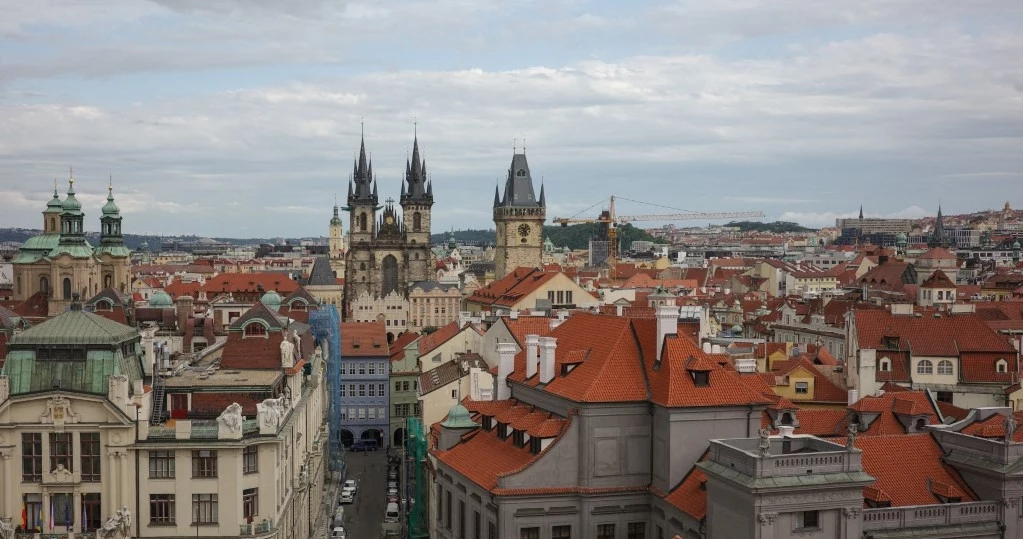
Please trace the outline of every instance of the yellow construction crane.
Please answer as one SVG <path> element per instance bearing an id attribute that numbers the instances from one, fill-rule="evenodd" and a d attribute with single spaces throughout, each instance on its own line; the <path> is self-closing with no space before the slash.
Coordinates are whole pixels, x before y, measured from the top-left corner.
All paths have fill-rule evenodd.
<path id="1" fill-rule="evenodd" d="M 764 213 L 760 211 L 732 212 L 690 212 L 662 214 L 616 215 L 615 206 L 615 196 L 611 195 L 608 210 L 596 218 L 554 218 L 553 222 L 567 228 L 568 224 L 591 223 L 606 224 L 608 229 L 610 277 L 614 280 L 617 263 L 617 226 L 624 224 L 637 221 L 666 221 L 723 219 L 728 218 L 764 218 Z"/>

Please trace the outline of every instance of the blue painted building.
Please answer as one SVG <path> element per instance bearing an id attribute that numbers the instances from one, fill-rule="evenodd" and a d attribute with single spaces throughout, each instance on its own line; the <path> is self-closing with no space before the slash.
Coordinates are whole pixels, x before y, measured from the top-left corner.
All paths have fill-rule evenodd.
<path id="1" fill-rule="evenodd" d="M 342 442 L 347 446 L 359 439 L 376 439 L 380 448 L 388 447 L 389 417 L 389 380 L 390 372 L 389 351 L 384 323 L 345 322 L 341 324 L 341 376 L 339 401 L 340 405 Z"/>

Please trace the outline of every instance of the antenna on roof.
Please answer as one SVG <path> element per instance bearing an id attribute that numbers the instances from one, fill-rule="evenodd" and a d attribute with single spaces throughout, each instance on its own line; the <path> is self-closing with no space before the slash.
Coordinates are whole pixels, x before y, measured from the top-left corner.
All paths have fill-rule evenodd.
<path id="1" fill-rule="evenodd" d="M 523 141 L 523 154 L 525 154 L 526 150 L 526 139 L 524 136 Z"/>
<path id="2" fill-rule="evenodd" d="M 513 153 L 514 155 L 517 151 L 517 138 L 513 138 Z"/>

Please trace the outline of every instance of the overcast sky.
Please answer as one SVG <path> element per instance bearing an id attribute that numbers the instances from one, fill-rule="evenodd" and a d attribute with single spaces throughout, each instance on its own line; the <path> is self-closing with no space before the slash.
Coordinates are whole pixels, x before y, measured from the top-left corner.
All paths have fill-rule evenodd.
<path id="1" fill-rule="evenodd" d="M 56 177 L 65 191 L 68 166 L 73 166 L 89 229 L 96 230 L 109 174 L 129 232 L 221 236 L 325 236 L 334 194 L 343 201 L 364 117 L 367 149 L 371 151 L 382 198 L 398 196 L 415 120 L 435 192 L 434 230 L 489 227 L 495 181 L 507 173 L 514 140 L 525 141 L 533 176 L 544 177 L 550 217 L 571 215 L 611 195 L 696 211 L 763 210 L 768 216 L 820 227 L 857 212 L 862 202 L 868 215 L 919 216 L 933 214 L 940 201 L 947 214 L 1023 204 L 1023 2 L 1016 0 L 680 0 L 672 2 L 480 0 L 386 1 L 303 0 L 0 0 L 0 226 L 36 227 Z M 622 201 L 618 213 L 658 213 L 670 211 Z"/>

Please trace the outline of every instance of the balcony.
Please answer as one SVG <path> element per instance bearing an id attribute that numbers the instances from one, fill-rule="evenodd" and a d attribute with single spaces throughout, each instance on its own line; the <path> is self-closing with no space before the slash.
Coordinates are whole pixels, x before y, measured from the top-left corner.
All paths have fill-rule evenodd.
<path id="1" fill-rule="evenodd" d="M 272 521 L 265 519 L 257 523 L 248 523 L 240 525 L 240 536 L 248 537 L 264 535 L 274 531 L 274 527 Z"/>
<path id="2" fill-rule="evenodd" d="M 977 523 L 986 523 L 995 526 L 1003 519 L 1003 506 L 998 500 L 955 504 L 867 509 L 863 511 L 863 531 L 894 530 L 923 527 L 948 526 Z"/>
<path id="3" fill-rule="evenodd" d="M 769 439 L 770 445 L 766 456 L 759 455 L 759 439 L 733 439 L 712 441 L 709 460 L 753 478 L 784 477 L 862 472 L 860 451 L 849 451 L 843 446 L 813 437 L 800 437 L 786 438 L 774 437 Z"/>

